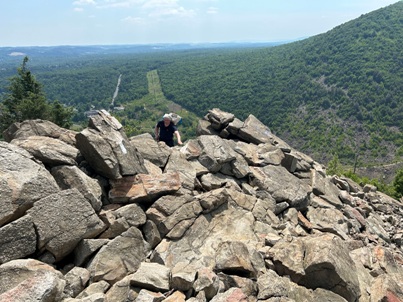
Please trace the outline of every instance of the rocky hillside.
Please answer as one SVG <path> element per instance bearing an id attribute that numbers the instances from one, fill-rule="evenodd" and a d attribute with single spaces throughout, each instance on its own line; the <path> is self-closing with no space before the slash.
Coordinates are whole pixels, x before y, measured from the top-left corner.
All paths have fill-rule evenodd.
<path id="1" fill-rule="evenodd" d="M 403 301 L 403 203 L 378 192 L 375 187 L 363 187 L 349 180 L 326 175 L 324 167 L 277 137 L 252 114 L 242 122 L 231 114 L 213 108 L 198 125 L 198 137 L 181 147 L 168 148 L 162 143 L 158 143 L 148 134 L 128 138 L 119 122 L 103 110 L 91 118 L 86 129 L 78 133 L 63 129 L 47 121 L 33 120 L 13 125 L 3 134 L 7 141 L 0 143 L 0 302 L 55 301 L 71 302 L 176 301 L 200 302 L 283 301 Z"/>

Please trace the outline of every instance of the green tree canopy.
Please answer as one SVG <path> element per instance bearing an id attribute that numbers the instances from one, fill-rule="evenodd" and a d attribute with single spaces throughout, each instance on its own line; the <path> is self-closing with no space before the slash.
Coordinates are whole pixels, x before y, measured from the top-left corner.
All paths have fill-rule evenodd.
<path id="1" fill-rule="evenodd" d="M 399 170 L 398 170 L 393 183 L 394 188 L 396 193 L 395 197 L 398 198 L 399 198 L 403 197 L 403 169 Z"/>
<path id="2" fill-rule="evenodd" d="M 10 79 L 10 84 L 7 89 L 8 91 L 2 103 L 0 103 L 0 107 L 1 123 L 0 121 L 1 132 L 13 123 L 31 119 L 40 119 L 49 120 L 57 124 L 62 127 L 69 127 L 71 124 L 71 120 L 73 112 L 72 108 L 63 106 L 59 101 L 49 102 L 46 98 L 45 94 L 42 89 L 42 85 L 38 82 L 27 66 L 28 61 L 28 57 L 25 57 L 21 65 L 17 70 L 17 75 L 11 78 Z"/>

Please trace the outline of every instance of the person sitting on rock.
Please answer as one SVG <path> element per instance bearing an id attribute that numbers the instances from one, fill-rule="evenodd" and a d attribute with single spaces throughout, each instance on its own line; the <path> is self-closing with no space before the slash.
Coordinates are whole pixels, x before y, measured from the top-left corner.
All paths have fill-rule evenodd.
<path id="1" fill-rule="evenodd" d="M 166 143 L 169 147 L 173 147 L 174 145 L 173 135 L 175 134 L 177 141 L 179 145 L 182 145 L 181 137 L 179 132 L 177 128 L 172 121 L 172 117 L 168 114 L 164 114 L 163 119 L 164 120 L 159 121 L 156 126 L 155 129 L 155 137 L 157 141 L 162 141 Z"/>

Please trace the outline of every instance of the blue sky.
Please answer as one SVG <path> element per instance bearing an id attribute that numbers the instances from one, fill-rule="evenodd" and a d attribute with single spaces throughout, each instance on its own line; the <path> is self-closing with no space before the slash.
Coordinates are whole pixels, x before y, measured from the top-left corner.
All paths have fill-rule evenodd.
<path id="1" fill-rule="evenodd" d="M 233 0 L 0 0 L 0 46 L 98 45 L 163 43 L 237 42 L 268 42 L 293 40 L 323 33 L 341 24 L 356 18 L 364 14 L 397 2 L 398 0 Z"/>

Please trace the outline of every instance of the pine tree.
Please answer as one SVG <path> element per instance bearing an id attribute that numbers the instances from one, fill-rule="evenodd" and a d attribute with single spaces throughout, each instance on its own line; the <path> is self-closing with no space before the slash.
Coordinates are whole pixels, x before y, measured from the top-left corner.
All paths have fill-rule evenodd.
<path id="1" fill-rule="evenodd" d="M 57 100 L 51 104 L 51 112 L 52 116 L 51 116 L 50 120 L 53 121 L 60 126 L 65 128 L 69 128 L 72 124 L 72 117 L 74 113 L 72 107 L 66 107 L 61 103 Z"/>
<path id="2" fill-rule="evenodd" d="M 8 95 L 7 93 L 4 100 L 0 105 L 0 121 L 1 132 L 15 122 L 20 122 L 31 119 L 40 119 L 49 120 L 63 127 L 69 127 L 71 123 L 71 118 L 73 114 L 72 108 L 65 107 L 58 101 L 51 103 L 47 100 L 45 94 L 42 89 L 42 85 L 37 81 L 35 77 L 27 67 L 28 57 L 25 57 L 21 65 L 17 70 L 17 75 L 10 79 L 10 84 L 8 88 Z"/>
<path id="3" fill-rule="evenodd" d="M 337 154 L 335 154 L 331 160 L 329 162 L 327 168 L 327 174 L 330 175 L 338 175 L 340 176 L 342 171 L 339 159 Z"/>

